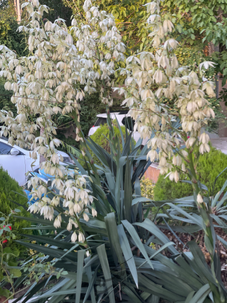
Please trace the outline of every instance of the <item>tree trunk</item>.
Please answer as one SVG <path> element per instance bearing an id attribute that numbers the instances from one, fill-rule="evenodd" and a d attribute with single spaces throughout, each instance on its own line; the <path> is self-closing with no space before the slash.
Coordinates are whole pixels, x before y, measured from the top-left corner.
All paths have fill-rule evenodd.
<path id="1" fill-rule="evenodd" d="M 20 0 L 14 0 L 14 4 L 15 10 L 17 17 L 17 22 L 20 23 L 21 21 L 21 11 L 20 4 Z"/>

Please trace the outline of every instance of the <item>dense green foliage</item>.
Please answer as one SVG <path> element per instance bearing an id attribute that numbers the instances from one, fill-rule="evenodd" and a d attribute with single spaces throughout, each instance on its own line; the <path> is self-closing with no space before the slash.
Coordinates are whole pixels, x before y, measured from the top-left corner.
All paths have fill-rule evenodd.
<path id="1" fill-rule="evenodd" d="M 152 181 L 150 179 L 143 177 L 140 182 L 141 190 L 141 196 L 145 197 L 149 199 L 153 199 L 153 193 L 154 185 Z"/>
<path id="2" fill-rule="evenodd" d="M 204 154 L 200 156 L 196 170 L 198 174 L 198 179 L 202 184 L 206 185 L 209 190 L 212 190 L 213 184 L 216 178 L 227 166 L 227 156 L 220 151 L 212 147 L 210 152 Z M 176 183 L 169 180 L 169 178 L 164 175 L 160 175 L 156 184 L 154 188 L 154 200 L 172 200 L 178 198 L 189 196 L 193 194 L 192 186 L 188 183 L 180 182 Z M 219 177 L 216 183 L 214 191 L 215 195 L 220 190 L 227 178 L 227 170 Z M 185 174 L 181 173 L 180 180 L 189 180 Z"/>
<path id="3" fill-rule="evenodd" d="M 6 46 L 12 50 L 20 56 L 26 55 L 28 54 L 28 50 L 26 48 L 26 37 L 24 33 L 19 33 L 17 30 L 19 26 L 17 22 L 14 18 L 11 17 L 6 20 L 0 20 L 0 45 L 4 45 Z"/>
<path id="4" fill-rule="evenodd" d="M 16 20 L 16 14 L 14 6 L 14 0 L 1 0 L 0 3 L 0 19 L 1 21 L 5 21 L 9 19 L 9 17 L 11 18 L 15 18 Z"/>
<path id="5" fill-rule="evenodd" d="M 111 152 L 110 140 L 110 136 L 111 136 L 108 124 L 104 124 L 99 127 L 94 134 L 90 136 L 92 140 L 106 151 L 109 153 Z M 116 120 L 113 121 L 114 127 L 113 125 L 114 135 L 116 139 L 119 143 L 120 152 L 122 152 L 123 147 L 121 139 L 121 134 L 119 129 L 117 125 L 116 124 Z M 89 149 L 92 158 L 95 163 L 100 164 L 100 162 L 96 155 L 93 153 L 91 149 Z M 125 126 L 121 126 L 121 129 L 124 139 L 126 139 L 126 131 Z M 83 166 L 88 164 L 87 162 L 85 165 L 84 159 L 81 155 L 80 160 L 80 162 Z M 132 141 L 135 145 L 135 141 L 133 138 Z"/>
<path id="6" fill-rule="evenodd" d="M 89 137 L 93 140 L 93 141 L 104 149 L 108 152 L 110 152 L 110 141 L 109 143 L 110 137 L 109 126 L 106 124 L 104 124 L 99 127 L 94 134 Z M 117 138 L 120 139 L 121 133 L 120 135 L 120 131 L 117 126 L 114 126 L 114 133 Z M 121 129 L 125 139 L 126 134 L 125 127 L 121 125 Z M 122 152 L 122 142 L 120 142 L 120 149 Z"/>
<path id="7" fill-rule="evenodd" d="M 16 111 L 16 108 L 14 104 L 10 101 L 12 94 L 10 91 L 6 91 L 4 87 L 5 80 L 4 82 L 3 79 L 0 78 L 0 109 L 9 110 L 13 112 L 15 115 Z"/>
<path id="8" fill-rule="evenodd" d="M 171 181 L 169 179 L 166 175 L 160 175 L 157 182 L 154 187 L 154 199 L 159 201 L 162 200 L 166 200 L 166 199 L 170 200 L 191 195 L 193 192 L 191 185 L 187 183 L 184 183 L 180 181 L 178 183 L 174 183 Z M 187 179 L 188 181 L 186 174 L 181 174 L 180 176 L 180 180 L 182 180 Z"/>
<path id="9" fill-rule="evenodd" d="M 95 93 L 91 95 L 86 94 L 84 98 L 81 102 L 80 117 L 80 122 L 82 130 L 85 136 L 87 136 L 89 130 L 94 124 L 97 119 L 96 115 L 104 111 L 105 111 L 105 105 L 102 104 L 100 99 L 99 97 L 99 93 Z"/>
<path id="10" fill-rule="evenodd" d="M 52 22 L 58 18 L 61 18 L 65 20 L 68 27 L 69 26 L 71 25 L 71 19 L 72 11 L 70 7 L 66 7 L 63 2 L 65 1 L 60 0 L 40 0 L 39 3 L 47 5 L 50 9 L 50 10 L 48 14 L 46 13 L 45 12 L 44 17 L 48 18 L 48 20 L 52 21 Z"/>
<path id="11" fill-rule="evenodd" d="M 15 180 L 10 177 L 7 172 L 0 167 L 0 208 L 1 212 L 8 216 L 13 209 L 17 208 L 21 210 L 20 214 L 26 217 L 31 215 L 27 210 L 27 198 L 25 194 L 22 189 Z M 11 217 L 9 223 L 12 224 L 12 231 L 20 238 L 19 234 L 27 233 L 28 231 L 22 229 L 30 226 L 29 222 L 25 220 L 16 219 L 13 217 Z M 18 249 L 18 244 L 16 244 L 8 241 L 7 246 L 8 244 L 11 248 L 16 245 Z M 25 207 L 20 206 L 17 204 L 23 205 Z M 23 248 L 20 245 L 19 249 Z"/>
<path id="12" fill-rule="evenodd" d="M 117 1 L 109 0 L 99 0 L 95 3 L 101 9 L 113 14 L 116 20 L 116 24 L 119 30 L 121 31 L 123 40 L 127 47 L 127 50 L 129 53 L 138 49 L 142 49 L 143 46 L 146 40 L 147 34 L 146 26 L 147 11 L 146 6 L 143 5 L 148 2 L 145 0 L 130 0 L 132 1 L 124 0 Z M 75 1 L 71 0 L 63 0 L 66 6 L 70 7 L 72 10 L 74 15 L 80 14 L 81 18 L 85 18 L 83 9 L 82 8 L 84 0 Z"/>
<path id="13" fill-rule="evenodd" d="M 212 56 L 212 60 L 217 63 L 215 70 L 215 74 L 219 72 L 224 76 L 224 82 L 226 82 L 227 76 L 227 62 L 226 64 L 227 48 L 226 40 L 227 34 L 227 10 L 226 1 L 218 0 L 206 0 L 202 1 L 186 0 L 165 0 L 162 10 L 163 14 L 167 14 L 171 15 L 173 23 L 175 27 L 175 33 L 178 37 L 179 40 L 187 45 L 190 44 L 200 49 L 205 47 L 209 43 L 211 43 L 217 47 L 216 51 Z"/>

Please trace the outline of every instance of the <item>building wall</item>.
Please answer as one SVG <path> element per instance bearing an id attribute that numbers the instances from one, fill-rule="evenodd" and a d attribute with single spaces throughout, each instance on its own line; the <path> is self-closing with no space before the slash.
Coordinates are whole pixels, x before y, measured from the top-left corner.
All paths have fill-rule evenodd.
<path id="1" fill-rule="evenodd" d="M 221 137 L 227 137 L 227 123 L 223 121 L 219 123 L 218 135 Z M 218 92 L 219 90 L 219 95 L 223 88 L 226 88 L 227 90 L 227 85 L 226 83 L 223 87 L 222 84 L 222 78 L 220 78 L 219 81 L 218 88 L 219 88 Z M 224 102 L 220 102 L 221 107 L 226 117 L 227 117 L 227 107 L 226 107 Z"/>
<path id="2" fill-rule="evenodd" d="M 160 173 L 160 169 L 158 169 L 158 164 L 155 163 L 155 164 L 150 165 L 146 172 L 144 176 L 149 179 L 154 183 L 156 183 L 158 179 Z"/>

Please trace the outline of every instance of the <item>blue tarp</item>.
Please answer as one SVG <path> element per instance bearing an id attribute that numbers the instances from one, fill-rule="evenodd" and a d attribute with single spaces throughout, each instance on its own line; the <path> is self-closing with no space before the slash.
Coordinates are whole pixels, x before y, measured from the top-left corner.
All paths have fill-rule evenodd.
<path id="1" fill-rule="evenodd" d="M 23 191 L 26 193 L 28 200 L 28 204 L 31 205 L 38 201 L 39 199 L 40 198 L 32 199 L 32 195 L 31 195 L 30 191 L 26 190 Z M 44 197 L 44 194 L 42 194 L 42 197 Z"/>

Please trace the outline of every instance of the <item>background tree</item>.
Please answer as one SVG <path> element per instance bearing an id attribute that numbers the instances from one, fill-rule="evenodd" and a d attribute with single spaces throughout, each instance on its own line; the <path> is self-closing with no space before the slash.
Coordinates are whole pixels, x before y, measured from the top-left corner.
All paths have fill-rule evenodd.
<path id="1" fill-rule="evenodd" d="M 61 0 L 50 0 L 44 1 L 46 0 L 41 0 L 39 4 L 43 4 L 47 5 L 50 9 L 48 13 L 44 13 L 44 18 L 47 18 L 52 22 L 58 18 L 60 17 L 66 21 L 67 26 L 69 26 L 71 25 L 71 21 L 72 11 L 70 7 L 65 6 L 64 2 Z"/>
<path id="2" fill-rule="evenodd" d="M 0 2 L 0 20 L 3 21 L 8 20 L 9 16 L 11 17 L 15 17 L 16 19 L 16 14 L 14 6 L 14 1 L 12 0 L 3 0 L 1 1 Z"/>
<path id="3" fill-rule="evenodd" d="M 207 45 L 209 56 L 212 52 L 212 58 L 217 64 L 215 69 L 215 73 L 219 72 L 223 75 L 225 84 L 227 77 L 227 66 L 226 62 L 227 54 L 226 50 L 227 46 L 226 42 L 227 38 L 227 7 L 225 1 L 219 0 L 207 0 L 203 1 L 183 0 L 165 0 L 162 10 L 166 12 L 168 11 L 172 16 L 172 21 L 175 26 L 176 34 L 178 31 L 178 40 L 184 41 L 184 42 L 200 49 Z"/>
<path id="4" fill-rule="evenodd" d="M 146 21 L 147 15 L 146 8 L 144 5 L 148 2 L 145 0 L 120 0 L 116 1 L 110 0 L 99 0 L 94 4 L 99 6 L 101 10 L 104 10 L 114 15 L 116 21 L 116 25 L 121 33 L 123 42 L 125 43 L 127 48 L 126 52 L 131 53 L 137 49 L 141 49 L 143 45 L 146 40 Z M 85 19 L 85 15 L 82 8 L 83 4 L 83 0 L 74 1 L 72 0 L 62 0 L 65 5 L 71 8 L 74 15 L 80 15 L 82 19 Z"/>

